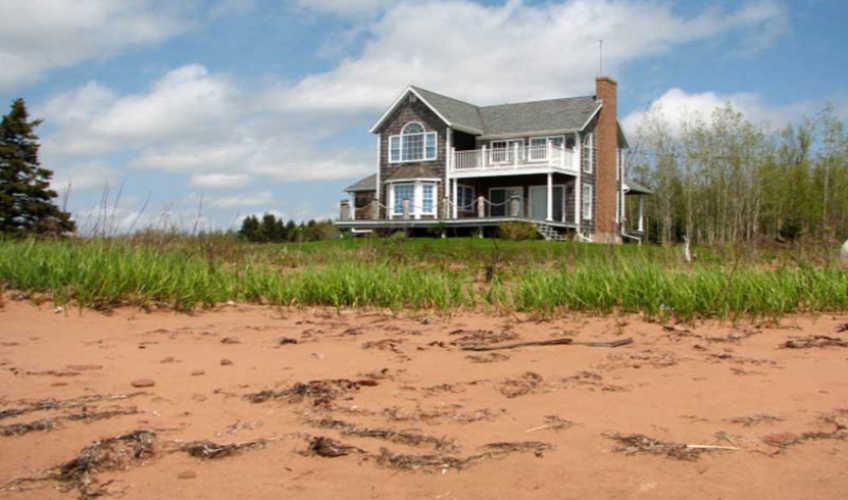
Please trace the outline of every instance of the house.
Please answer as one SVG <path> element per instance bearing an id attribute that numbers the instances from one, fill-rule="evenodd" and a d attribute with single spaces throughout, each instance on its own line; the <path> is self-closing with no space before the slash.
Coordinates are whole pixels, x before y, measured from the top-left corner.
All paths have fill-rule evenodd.
<path id="1" fill-rule="evenodd" d="M 642 196 L 652 192 L 623 176 L 623 151 L 629 146 L 617 118 L 617 82 L 607 77 L 596 78 L 596 95 L 490 106 L 478 106 L 413 86 L 408 87 L 369 130 L 377 136 L 375 173 L 345 189 L 354 203 L 343 199 L 337 227 L 359 231 L 376 230 L 436 230 L 453 234 L 474 232 L 481 235 L 494 232 L 504 221 L 528 221 L 547 239 L 562 239 L 569 236 L 595 242 L 621 242 L 628 239 L 640 240 L 643 235 Z M 636 197 L 640 214 L 634 224 L 625 219 L 627 199 Z"/>

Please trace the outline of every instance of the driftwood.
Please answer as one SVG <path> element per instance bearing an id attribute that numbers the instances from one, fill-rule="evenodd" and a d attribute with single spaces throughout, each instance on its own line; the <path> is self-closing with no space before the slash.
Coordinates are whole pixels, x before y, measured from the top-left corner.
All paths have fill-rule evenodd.
<path id="1" fill-rule="evenodd" d="M 613 341 L 604 342 L 582 341 L 578 341 L 568 338 L 557 339 L 537 341 L 528 341 L 510 344 L 495 346 L 471 346 L 463 347 L 462 350 L 471 351 L 488 351 L 509 349 L 532 346 L 569 345 L 580 345 L 592 347 L 617 347 L 632 344 L 633 338 L 626 338 Z"/>

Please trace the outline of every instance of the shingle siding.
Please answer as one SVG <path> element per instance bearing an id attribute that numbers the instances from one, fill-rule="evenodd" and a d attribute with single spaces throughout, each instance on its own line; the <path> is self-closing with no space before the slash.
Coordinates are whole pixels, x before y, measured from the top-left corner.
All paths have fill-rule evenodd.
<path id="1" fill-rule="evenodd" d="M 437 210 L 440 214 L 442 207 L 442 201 L 445 195 L 445 185 L 446 139 L 447 125 L 428 107 L 419 100 L 410 103 L 408 95 L 404 100 L 386 120 L 378 132 L 381 138 L 380 153 L 380 166 L 381 192 L 380 197 L 382 204 L 388 205 L 389 201 L 388 185 L 385 180 L 400 167 L 420 166 L 425 167 L 434 173 L 440 180 L 435 201 L 437 205 Z M 406 124 L 413 121 L 421 123 L 427 132 L 437 132 L 437 152 L 436 159 L 429 161 L 394 163 L 389 163 L 389 138 L 394 135 L 399 135 Z M 388 218 L 386 210 L 382 208 L 380 218 Z"/>

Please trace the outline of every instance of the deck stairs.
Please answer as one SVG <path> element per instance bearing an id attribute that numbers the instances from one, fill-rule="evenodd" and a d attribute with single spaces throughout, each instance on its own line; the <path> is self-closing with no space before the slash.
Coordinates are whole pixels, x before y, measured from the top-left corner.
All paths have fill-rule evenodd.
<path id="1" fill-rule="evenodd" d="M 537 232 L 547 241 L 568 241 L 555 227 L 541 222 L 537 222 L 533 225 L 535 225 Z"/>

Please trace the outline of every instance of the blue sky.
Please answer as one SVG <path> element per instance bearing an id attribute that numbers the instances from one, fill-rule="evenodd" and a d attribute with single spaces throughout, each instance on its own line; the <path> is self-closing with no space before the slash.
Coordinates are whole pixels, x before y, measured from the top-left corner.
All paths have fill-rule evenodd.
<path id="1" fill-rule="evenodd" d="M 660 108 L 672 122 L 687 113 L 704 113 L 729 101 L 749 117 L 777 128 L 815 114 L 829 101 L 843 120 L 848 114 L 848 54 L 843 24 L 848 17 L 848 2 L 833 0 L 646 1 L 640 0 L 490 1 L 452 0 L 181 0 L 0 0 L 0 100 L 5 114 L 12 99 L 24 96 L 33 115 L 46 121 L 37 129 L 42 140 L 42 164 L 55 172 L 54 182 L 83 230 L 103 222 L 120 231 L 164 224 L 193 228 L 200 212 L 200 227 L 235 228 L 246 214 L 269 212 L 294 220 L 336 216 L 342 188 L 375 170 L 374 139 L 367 130 L 408 83 L 481 104 L 592 94 L 597 70 L 597 40 L 604 39 L 604 72 L 619 81 L 619 117 L 632 133 L 646 112 Z"/>

